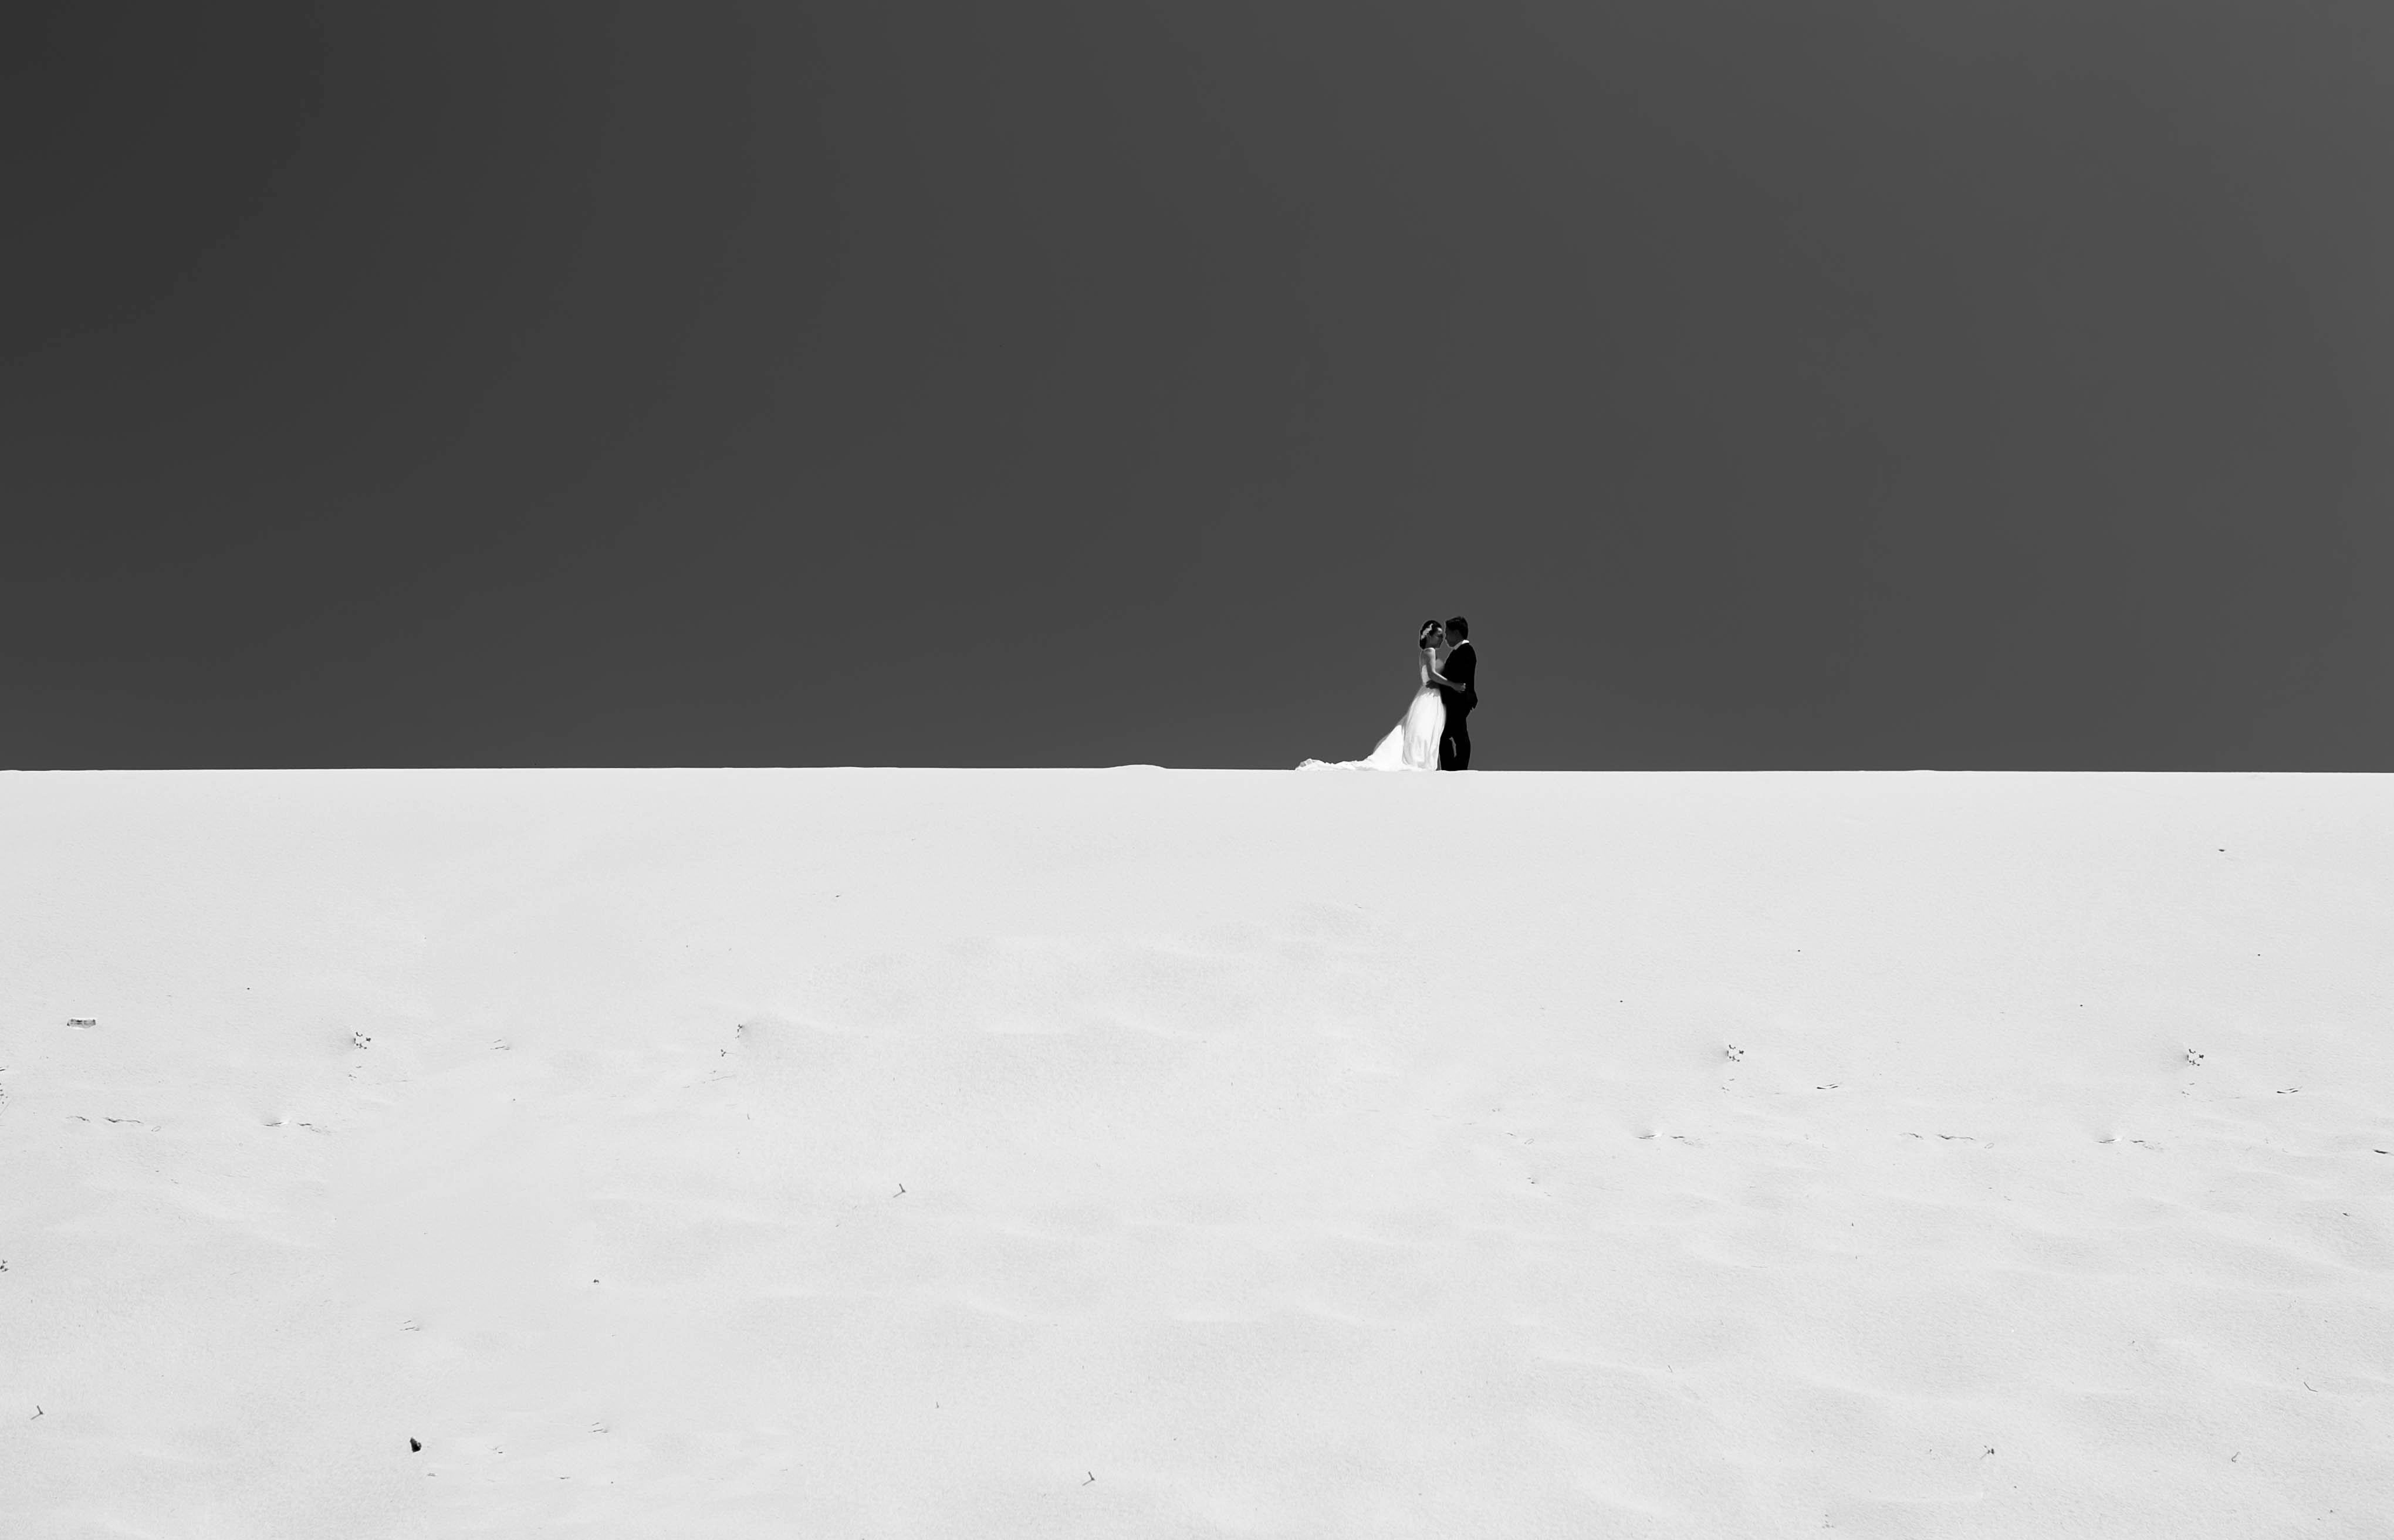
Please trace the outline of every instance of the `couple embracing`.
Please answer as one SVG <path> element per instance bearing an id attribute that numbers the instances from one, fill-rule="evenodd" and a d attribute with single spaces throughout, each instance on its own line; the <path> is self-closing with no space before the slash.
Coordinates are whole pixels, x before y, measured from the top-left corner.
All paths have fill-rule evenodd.
<path id="1" fill-rule="evenodd" d="M 1469 769 L 1468 713 L 1476 706 L 1476 653 L 1470 643 L 1467 621 L 1460 614 L 1443 623 L 1426 621 L 1418 631 L 1419 686 L 1404 717 L 1363 760 L 1335 762 L 1308 759 L 1298 769 L 1461 770 Z"/>

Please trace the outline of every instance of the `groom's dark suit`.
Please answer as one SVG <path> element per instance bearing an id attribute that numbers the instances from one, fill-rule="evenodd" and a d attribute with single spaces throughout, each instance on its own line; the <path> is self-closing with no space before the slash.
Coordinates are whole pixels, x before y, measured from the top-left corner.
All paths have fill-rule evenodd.
<path id="1" fill-rule="evenodd" d="M 1467 639 L 1455 645 L 1439 672 L 1451 683 L 1439 687 L 1445 710 L 1444 727 L 1439 749 L 1440 770 L 1467 770 L 1471 755 L 1467 718 L 1476 704 L 1476 650 Z"/>

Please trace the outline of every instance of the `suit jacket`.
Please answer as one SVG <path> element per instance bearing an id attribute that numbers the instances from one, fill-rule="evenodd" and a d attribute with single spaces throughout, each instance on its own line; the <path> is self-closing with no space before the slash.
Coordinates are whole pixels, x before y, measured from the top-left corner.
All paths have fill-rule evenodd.
<path id="1" fill-rule="evenodd" d="M 1439 687 L 1449 718 L 1466 717 L 1478 704 L 1476 689 L 1476 649 L 1467 639 L 1453 650 L 1440 671 L 1453 685 Z"/>

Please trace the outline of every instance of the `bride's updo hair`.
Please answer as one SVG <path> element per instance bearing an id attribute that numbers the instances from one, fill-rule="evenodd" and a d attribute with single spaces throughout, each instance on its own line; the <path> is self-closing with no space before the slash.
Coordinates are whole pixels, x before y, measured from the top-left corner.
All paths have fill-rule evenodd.
<path id="1" fill-rule="evenodd" d="M 1429 620 L 1423 623 L 1418 632 L 1417 644 L 1422 647 L 1428 647 L 1432 645 L 1434 636 L 1440 629 L 1440 623 L 1435 620 Z"/>

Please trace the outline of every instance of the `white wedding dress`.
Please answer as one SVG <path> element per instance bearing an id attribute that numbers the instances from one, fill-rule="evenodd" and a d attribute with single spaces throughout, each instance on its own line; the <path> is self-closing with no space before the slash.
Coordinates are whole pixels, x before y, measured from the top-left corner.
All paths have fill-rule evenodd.
<path id="1" fill-rule="evenodd" d="M 1439 767 L 1439 744 L 1442 734 L 1445 712 L 1440 690 L 1428 683 L 1427 664 L 1420 665 L 1420 685 L 1401 720 L 1386 734 L 1366 758 L 1351 761 L 1329 762 L 1309 758 L 1299 765 L 1298 770 L 1437 770 Z"/>

